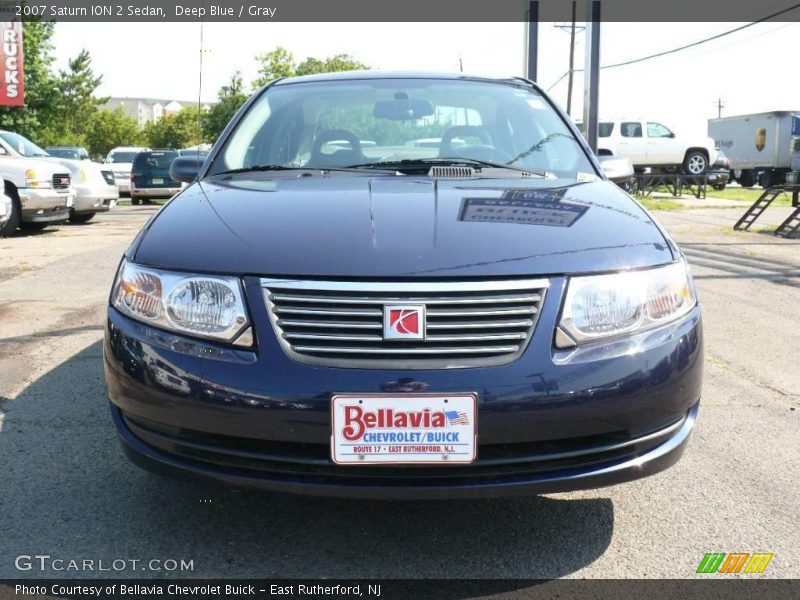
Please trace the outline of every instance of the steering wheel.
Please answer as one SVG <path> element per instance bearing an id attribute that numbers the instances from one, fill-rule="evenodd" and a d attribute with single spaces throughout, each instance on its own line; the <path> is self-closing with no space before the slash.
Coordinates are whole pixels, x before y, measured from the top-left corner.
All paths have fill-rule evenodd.
<path id="1" fill-rule="evenodd" d="M 308 164 L 312 167 L 321 166 L 334 166 L 341 167 L 365 162 L 365 158 L 363 152 L 359 139 L 355 134 L 347 130 L 339 129 L 329 129 L 318 133 L 315 139 L 312 147 L 311 154 Z M 322 148 L 325 144 L 334 141 L 345 141 L 349 144 L 350 148 L 342 148 L 330 153 L 323 153 Z"/>

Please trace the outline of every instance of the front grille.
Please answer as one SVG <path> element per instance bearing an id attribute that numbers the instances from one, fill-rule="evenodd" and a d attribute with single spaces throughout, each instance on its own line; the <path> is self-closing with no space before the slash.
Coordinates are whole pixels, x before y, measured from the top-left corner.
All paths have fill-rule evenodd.
<path id="1" fill-rule="evenodd" d="M 113 172 L 109 171 L 101 171 L 103 177 L 107 184 L 111 185 L 115 185 L 116 183 L 115 177 Z"/>
<path id="2" fill-rule="evenodd" d="M 507 364 L 521 355 L 532 336 L 549 281 L 545 279 L 527 280 L 436 282 L 357 282 L 265 279 L 262 283 L 271 320 L 282 346 L 289 356 L 301 363 L 348 368 L 427 369 L 491 366 Z M 424 339 L 384 340 L 384 309 L 385 305 L 412 306 L 423 305 L 425 314 Z"/>
<path id="3" fill-rule="evenodd" d="M 71 179 L 69 174 L 54 174 L 52 178 L 52 184 L 54 189 L 65 189 L 70 187 L 71 183 Z"/>

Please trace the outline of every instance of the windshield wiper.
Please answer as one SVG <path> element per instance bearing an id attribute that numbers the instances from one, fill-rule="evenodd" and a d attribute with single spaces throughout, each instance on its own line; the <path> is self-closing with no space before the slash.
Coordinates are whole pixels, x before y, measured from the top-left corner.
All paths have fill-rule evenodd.
<path id="1" fill-rule="evenodd" d="M 453 158 L 404 159 L 396 161 L 383 161 L 351 165 L 347 168 L 354 169 L 387 169 L 408 170 L 421 169 L 432 166 L 469 166 L 485 168 L 494 168 L 528 173 L 545 178 L 546 174 L 545 172 L 518 167 L 507 164 L 478 159 L 458 157 Z"/>
<path id="2" fill-rule="evenodd" d="M 347 172 L 359 170 L 349 167 L 328 167 L 302 166 L 288 166 L 272 164 L 264 164 L 227 170 L 212 174 L 212 176 L 228 175 L 232 174 L 256 172 L 281 171 L 303 171 L 330 172 L 334 171 L 339 172 Z M 386 169 L 387 172 L 393 173 L 393 171 Z"/>

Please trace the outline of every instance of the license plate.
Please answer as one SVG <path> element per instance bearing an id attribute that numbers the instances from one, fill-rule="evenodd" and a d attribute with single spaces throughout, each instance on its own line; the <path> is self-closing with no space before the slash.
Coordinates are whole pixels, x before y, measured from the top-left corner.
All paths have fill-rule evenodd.
<path id="1" fill-rule="evenodd" d="M 74 199 L 75 199 L 73 195 L 69 195 L 67 198 L 66 207 L 69 208 L 73 207 L 74 203 Z"/>
<path id="2" fill-rule="evenodd" d="M 343 465 L 388 464 L 465 464 L 473 462 L 476 457 L 477 423 L 477 396 L 471 392 L 448 395 L 356 395 L 348 394 L 334 395 L 331 403 L 332 415 L 331 453 L 333 462 Z"/>
<path id="3" fill-rule="evenodd" d="M 162 178 L 154 178 L 153 177 L 152 182 L 154 185 L 161 185 L 164 183 L 164 179 Z"/>

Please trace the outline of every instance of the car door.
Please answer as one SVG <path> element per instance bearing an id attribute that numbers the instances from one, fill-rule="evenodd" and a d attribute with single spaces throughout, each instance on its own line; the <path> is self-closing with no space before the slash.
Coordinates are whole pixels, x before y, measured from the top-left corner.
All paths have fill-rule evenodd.
<path id="1" fill-rule="evenodd" d="M 642 123 L 639 121 L 629 121 L 620 122 L 619 143 L 618 141 L 619 154 L 628 157 L 633 165 L 639 166 L 640 165 L 648 165 L 647 146 L 643 133 Z"/>
<path id="2" fill-rule="evenodd" d="M 646 132 L 647 136 L 647 153 L 650 164 L 667 165 L 681 164 L 683 160 L 683 149 L 680 144 L 675 135 L 671 130 L 662 124 L 657 122 L 647 122 Z"/>

